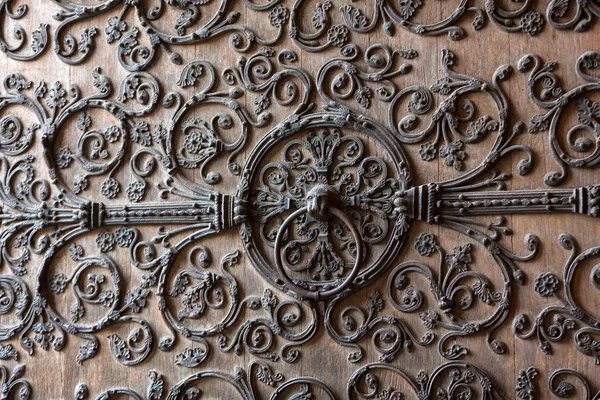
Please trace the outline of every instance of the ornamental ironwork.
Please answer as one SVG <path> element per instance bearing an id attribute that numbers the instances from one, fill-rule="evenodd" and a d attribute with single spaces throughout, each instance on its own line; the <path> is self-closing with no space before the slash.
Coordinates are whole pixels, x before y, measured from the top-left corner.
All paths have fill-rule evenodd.
<path id="1" fill-rule="evenodd" d="M 55 0 L 58 10 L 52 17 L 60 21 L 50 36 L 47 24 L 29 34 L 30 53 L 25 52 L 26 31 L 19 27 L 14 33 L 17 45 L 0 38 L 0 48 L 9 57 L 19 61 L 40 57 L 51 45 L 59 60 L 73 65 L 86 61 L 102 32 L 108 46 L 116 46 L 120 63 L 128 75 L 116 86 L 100 66 L 90 71 L 94 92 L 85 94 L 75 84 L 30 82 L 24 72 L 6 73 L 0 95 L 0 360 L 17 360 L 36 351 L 61 351 L 71 339 L 79 339 L 78 365 L 95 356 L 105 339 L 116 362 L 132 366 L 151 358 L 154 351 L 172 352 L 177 340 L 192 344 L 173 356 L 174 365 L 201 368 L 212 352 L 250 354 L 261 359 L 233 371 L 200 370 L 180 382 L 167 385 L 158 371 L 150 371 L 146 399 L 201 398 L 201 380 L 217 379 L 230 386 L 244 399 L 259 398 L 255 380 L 275 388 L 270 398 L 309 398 L 314 392 L 332 400 L 336 395 L 326 383 L 312 377 L 285 378 L 264 360 L 295 363 L 321 329 L 341 347 L 348 348 L 348 363 L 361 363 L 368 347 L 379 359 L 359 367 L 347 378 L 347 398 L 401 399 L 402 391 L 380 383 L 390 374 L 405 382 L 417 398 L 501 398 L 490 377 L 477 366 L 462 359 L 470 352 L 461 339 L 474 335 L 487 344 L 492 354 L 507 353 L 507 345 L 495 333 L 508 324 L 514 300 L 512 293 L 529 284 L 541 298 L 557 298 L 530 323 L 528 315 L 516 315 L 511 322 L 518 339 L 537 338 L 541 352 L 549 355 L 553 344 L 573 330 L 576 351 L 600 363 L 600 320 L 573 296 L 573 277 L 579 266 L 599 256 L 600 246 L 580 250 L 575 233 L 558 235 L 559 246 L 570 251 L 561 276 L 549 270 L 527 280 L 521 265 L 533 259 L 539 251 L 539 237 L 532 233 L 523 238 L 523 251 L 508 249 L 501 239 L 513 234 L 508 217 L 515 214 L 577 214 L 591 218 L 600 215 L 600 183 L 571 188 L 560 187 L 574 169 L 595 168 L 600 160 L 600 105 L 593 95 L 600 90 L 600 52 L 587 51 L 576 60 L 575 71 L 583 83 L 568 90 L 561 84 L 555 62 L 545 62 L 535 54 L 525 55 L 513 65 L 500 65 L 489 80 L 455 71 L 453 51 L 444 48 L 441 55 L 442 78 L 421 85 L 398 84 L 420 57 L 414 49 L 395 49 L 380 43 L 362 49 L 349 39 L 380 28 L 394 36 L 396 25 L 421 36 L 446 34 L 460 40 L 466 32 L 456 24 L 466 12 L 474 15 L 473 29 L 481 29 L 486 17 L 503 29 L 537 35 L 546 18 L 552 28 L 584 31 L 600 13 L 593 2 L 550 1 L 546 16 L 532 10 L 532 0 L 513 12 L 487 1 L 483 10 L 464 0 L 450 16 L 434 23 L 415 22 L 423 1 L 372 2 L 369 16 L 350 3 L 336 8 L 341 20 L 334 24 L 330 0 L 312 7 L 313 32 L 303 32 L 298 21 L 302 0 L 287 8 L 277 0 L 262 4 L 244 0 L 243 7 L 266 16 L 272 31 L 267 35 L 241 25 L 239 13 L 223 0 L 208 23 L 197 27 L 204 1 L 161 1 L 147 9 L 147 1 L 113 0 L 90 6 Z M 181 67 L 178 90 L 165 92 L 165 85 L 150 68 L 158 52 L 165 52 L 174 64 L 184 64 L 184 58 L 175 49 L 227 34 L 233 50 L 244 54 L 235 65 L 223 68 L 205 60 L 189 60 Z M 544 176 L 544 187 L 538 190 L 508 190 L 510 171 L 502 170 L 508 156 L 520 157 L 515 173 L 526 176 L 537 163 L 534 151 L 519 141 L 524 134 L 545 134 L 558 168 Z M 503 84 L 515 71 L 528 75 L 527 92 L 533 104 L 543 110 L 526 123 L 514 120 Z M 392 361 L 415 347 L 434 346 L 445 362 L 430 372 L 401 368 Z M 299 66 L 295 50 L 276 50 L 272 45 L 288 34 L 292 44 L 308 52 L 339 48 L 339 55 L 323 61 L 314 75 Z M 29 398 L 32 390 L 21 365 L 11 372 L 0 366 L 1 398 Z M 575 394 L 571 382 L 557 382 L 564 375 L 584 382 L 588 398 L 595 398 L 585 377 L 574 370 L 557 370 L 547 379 L 550 391 L 561 398 Z M 261 293 L 246 293 L 238 273 L 240 257 L 246 257 L 265 282 Z M 217 261 L 204 240 L 237 230 L 241 241 Z M 537 370 L 533 367 L 519 371 L 516 381 L 516 397 L 535 399 Z M 444 168 L 461 173 L 455 179 L 423 182 L 420 168 L 439 157 Z M 0 1 L 1 14 L 6 19 L 24 19 L 30 11 L 25 5 L 14 9 L 12 0 Z M 100 14 L 109 18 L 105 27 L 85 27 L 78 41 L 67 30 Z M 450 250 L 435 233 L 440 226 L 462 234 L 462 242 Z M 168 334 L 157 337 L 154 319 L 152 322 L 139 314 L 151 306 L 168 329 Z M 154 25 L 161 17 L 173 9 L 175 34 L 164 33 Z M 485 253 L 498 273 L 490 277 L 477 268 L 478 255 Z M 98 396 L 103 399 L 120 394 L 142 399 L 144 396 L 129 388 L 113 389 Z M 427 331 L 420 336 L 402 315 L 416 313 Z M 403 249 L 412 245 L 422 259 L 399 262 Z M 589 284 L 600 290 L 600 264 L 591 269 Z M 405 240 L 418 221 L 431 228 L 416 233 L 414 244 Z M 363 288 L 368 294 L 364 303 L 343 301 Z M 82 384 L 75 389 L 75 399 L 89 398 L 90 388 Z M 576 109 L 576 122 L 565 130 L 566 109 Z M 121 324 L 131 329 L 127 337 L 106 331 Z M 369 116 L 372 107 L 384 107 L 384 122 Z M 141 270 L 141 280 L 125 283 L 129 269 Z M 235 181 L 235 191 L 221 191 L 218 185 L 227 179 Z M 273 122 L 271 111 L 277 106 L 285 110 L 285 116 Z M 129 26 L 124 17 L 131 12 L 141 26 Z M 373 289 L 373 282 L 383 276 L 384 291 Z M 467 163 L 473 154 L 485 154 L 480 163 Z M 204 317 L 215 310 L 221 317 L 215 323 Z M 465 318 L 461 311 L 477 309 L 477 317 Z M 575 7 L 575 18 L 563 22 L 570 7 Z M 171 114 L 164 121 L 153 117 L 159 112 Z M 266 133 L 259 139 L 252 135 L 263 127 Z M 14 110 L 26 110 L 33 123 Z M 426 279 L 426 292 L 414 282 Z M 25 277 L 34 275 L 34 287 L 27 283 Z M 141 35 L 151 44 L 140 44 Z"/>

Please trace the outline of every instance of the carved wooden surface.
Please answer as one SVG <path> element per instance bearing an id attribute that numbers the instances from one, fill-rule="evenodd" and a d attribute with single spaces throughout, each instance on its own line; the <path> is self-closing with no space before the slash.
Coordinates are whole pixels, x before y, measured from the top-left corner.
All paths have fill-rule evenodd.
<path id="1" fill-rule="evenodd" d="M 596 217 L 600 214 L 600 26 L 598 1 L 415 0 L 295 0 L 0 0 L 0 77 L 1 228 L 0 233 L 0 399 L 404 399 L 532 399 L 600 397 L 600 239 Z"/>

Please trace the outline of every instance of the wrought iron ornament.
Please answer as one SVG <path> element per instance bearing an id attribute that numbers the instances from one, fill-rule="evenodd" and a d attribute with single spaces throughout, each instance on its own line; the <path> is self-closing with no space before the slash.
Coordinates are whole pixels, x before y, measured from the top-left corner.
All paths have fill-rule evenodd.
<path id="1" fill-rule="evenodd" d="M 183 64 L 183 56 L 176 51 L 177 46 L 203 43 L 220 36 L 228 35 L 231 49 L 243 53 L 255 46 L 271 46 L 286 35 L 300 48 L 307 51 L 320 51 L 330 47 L 342 47 L 349 42 L 351 35 L 368 33 L 381 28 L 388 36 L 394 36 L 398 27 L 420 36 L 448 35 L 453 41 L 465 38 L 466 30 L 460 26 L 466 15 L 472 16 L 472 30 L 481 30 L 488 18 L 498 27 L 509 32 L 519 32 L 534 36 L 543 29 L 545 18 L 541 12 L 535 10 L 536 0 L 526 0 L 515 9 L 506 9 L 496 0 L 477 1 L 461 0 L 453 11 L 434 22 L 419 22 L 423 9 L 432 8 L 432 2 L 420 0 L 370 1 L 366 11 L 350 2 L 327 0 L 321 3 L 311 3 L 299 0 L 288 6 L 277 0 L 261 3 L 250 0 L 243 1 L 241 10 L 235 7 L 236 3 L 230 0 L 219 0 L 218 6 L 208 9 L 210 2 L 195 0 L 142 1 L 138 0 L 107 0 L 93 6 L 64 0 L 46 0 L 57 8 L 50 18 L 29 34 L 21 25 L 15 25 L 14 38 L 0 38 L 0 50 L 13 59 L 26 60 L 38 57 L 50 44 L 59 59 L 67 64 L 80 64 L 88 58 L 97 42 L 103 40 L 109 45 L 116 45 L 119 62 L 130 72 L 146 69 L 159 51 L 165 51 L 173 64 Z M 547 7 L 547 18 L 553 28 L 586 31 L 600 12 L 595 2 L 578 2 L 566 0 L 552 0 Z M 16 0 L 2 0 L 0 10 L 5 24 L 9 21 L 26 20 L 29 10 L 26 4 L 18 5 Z M 269 28 L 257 30 L 245 24 L 243 16 L 245 10 L 255 13 L 268 22 Z M 82 23 L 87 25 L 78 38 L 69 32 L 72 27 Z M 301 15 L 312 15 L 310 31 L 300 24 Z M 99 16 L 105 17 L 105 26 L 94 26 L 88 21 Z M 167 30 L 160 22 L 169 19 L 172 13 L 175 17 Z M 149 45 L 142 44 L 142 36 L 149 40 Z"/>
<path id="2" fill-rule="evenodd" d="M 78 364 L 98 354 L 105 331 L 118 324 L 133 327 L 127 336 L 106 335 L 106 344 L 117 362 L 132 366 L 150 358 L 154 349 L 171 352 L 178 340 L 194 342 L 172 358 L 176 365 L 202 369 L 168 388 L 161 374 L 151 371 L 146 399 L 200 398 L 202 379 L 215 378 L 231 386 L 243 398 L 257 398 L 254 379 L 275 388 L 271 398 L 309 398 L 314 393 L 336 398 L 327 384 L 309 376 L 286 380 L 263 360 L 231 372 L 203 369 L 212 351 L 247 353 L 270 362 L 297 362 L 302 344 L 309 345 L 321 326 L 338 345 L 349 348 L 348 362 L 362 363 L 368 338 L 380 361 L 360 366 L 348 380 L 346 398 L 399 399 L 402 392 L 381 383 L 378 373 L 397 375 L 420 398 L 501 398 L 485 371 L 463 360 L 470 350 L 460 340 L 468 336 L 480 336 L 495 354 L 506 354 L 507 346 L 494 333 L 508 322 L 514 292 L 527 284 L 542 297 L 556 296 L 558 302 L 542 311 L 531 328 L 525 315 L 514 317 L 513 329 L 521 340 L 536 336 L 545 354 L 572 329 L 577 350 L 600 363 L 599 320 L 576 302 L 570 290 L 575 269 L 598 255 L 600 246 L 581 251 L 573 235 L 560 234 L 559 245 L 573 252 L 565 263 L 563 279 L 549 270 L 528 281 L 519 266 L 537 256 L 539 241 L 533 233 L 525 236 L 523 256 L 504 247 L 500 239 L 512 234 L 506 214 L 567 213 L 596 217 L 600 206 L 600 186 L 530 190 L 505 190 L 511 175 L 499 169 L 507 155 L 520 154 L 515 172 L 524 176 L 535 166 L 534 151 L 518 142 L 519 135 L 548 132 L 550 148 L 560 169 L 545 176 L 547 186 L 559 186 L 572 168 L 595 168 L 599 158 L 600 106 L 589 97 L 599 89 L 600 52 L 583 53 L 574 67 L 585 83 L 568 91 L 560 86 L 554 63 L 529 54 L 516 63 L 516 70 L 529 74 L 528 95 L 545 113 L 533 116 L 529 125 L 514 121 L 502 83 L 511 77 L 513 66 L 501 65 L 489 81 L 454 71 L 454 54 L 445 48 L 442 53 L 443 78 L 429 84 L 400 87 L 398 81 L 419 59 L 416 51 L 375 44 L 362 51 L 348 37 L 382 27 L 391 36 L 396 25 L 423 36 L 445 34 L 459 40 L 465 33 L 456 23 L 466 11 L 475 14 L 474 29 L 482 28 L 485 14 L 504 29 L 537 34 L 544 20 L 528 0 L 518 11 L 504 11 L 488 0 L 483 11 L 464 0 L 450 17 L 428 26 L 413 22 L 422 1 L 374 2 L 370 17 L 350 4 L 340 5 L 341 23 L 332 23 L 334 7 L 329 0 L 314 7 L 312 33 L 300 32 L 297 19 L 305 5 L 299 0 L 290 9 L 276 1 L 258 4 L 246 0 L 242 6 L 266 15 L 275 33 L 271 40 L 238 22 L 240 15 L 224 0 L 208 24 L 196 27 L 204 1 L 165 1 L 150 9 L 145 1 L 113 0 L 89 7 L 57 0 L 59 25 L 52 33 L 54 50 L 62 61 L 73 64 L 85 61 L 99 35 L 118 45 L 118 60 L 129 73 L 116 88 L 100 67 L 90 74 L 96 91 L 86 95 L 75 85 L 29 81 L 22 73 L 7 74 L 0 97 L 1 233 L 0 312 L 10 323 L 0 326 L 0 360 L 21 360 L 23 353 L 64 349 L 70 338 L 79 338 Z M 184 64 L 176 46 L 200 43 L 220 35 L 230 35 L 231 48 L 244 54 L 235 65 L 222 69 L 204 60 L 192 60 L 182 67 L 177 91 L 168 92 L 148 70 L 157 51 L 165 51 L 174 64 Z M 397 261 L 414 220 L 463 233 L 464 241 L 450 250 L 429 230 L 417 234 L 413 245 L 421 260 Z M 433 346 L 448 361 L 429 373 L 401 370 L 392 361 L 416 346 Z M 297 65 L 296 52 L 269 47 L 287 33 L 299 48 L 311 52 L 339 46 L 339 55 L 324 62 L 313 77 Z M 30 35 L 31 53 L 24 53 L 25 30 L 16 30 L 17 45 L 9 45 L 0 37 L 0 49 L 17 61 L 38 57 L 49 43 L 48 26 L 44 25 Z M 21 366 L 10 373 L 2 366 L 2 398 L 29 398 L 31 391 Z M 420 182 L 419 168 L 437 157 L 462 175 L 444 182 Z M 236 229 L 242 240 L 217 262 L 202 239 Z M 239 283 L 239 258 L 246 257 L 266 283 L 261 293 L 246 293 Z M 558 377 L 569 374 L 583 381 L 588 398 L 594 398 L 585 377 L 574 371 L 558 370 L 548 378 L 551 393 L 563 398 L 576 392 L 571 383 L 558 383 Z M 517 397 L 535 399 L 537 372 L 530 367 L 517 375 Z M 88 27 L 79 40 L 66 33 L 74 24 L 115 11 L 104 29 Z M 170 334 L 156 338 L 155 327 L 140 315 L 143 308 L 155 306 Z M 23 19 L 29 10 L 8 0 L 0 3 L 4 18 Z M 178 14 L 172 34 L 160 32 L 153 23 L 174 8 Z M 574 27 L 556 22 L 571 4 L 550 2 L 547 19 L 555 27 Z M 592 4 L 578 4 L 577 30 L 583 30 L 597 11 Z M 494 280 L 477 269 L 478 253 L 494 261 L 499 273 Z M 564 133 L 558 122 L 569 105 L 577 108 L 577 124 Z M 363 114 L 376 103 L 387 108 L 387 121 L 375 121 Z M 112 389 L 98 396 L 98 400 L 121 394 L 138 400 L 145 397 L 130 389 Z M 402 316 L 415 312 L 427 330 L 422 336 Z M 234 194 L 216 191 L 216 184 L 233 177 L 238 183 Z M 345 299 L 366 287 L 367 303 L 346 305 Z M 287 117 L 273 123 L 270 112 L 275 106 L 287 109 Z M 25 107 L 35 121 L 27 124 L 12 110 Z M 588 281 L 600 290 L 600 268 L 594 266 Z M 130 267 L 143 272 L 138 282 L 124 282 Z M 249 138 L 260 127 L 269 131 L 251 148 Z M 471 151 L 487 153 L 479 165 L 468 164 Z M 75 399 L 87 399 L 90 391 L 83 383 L 74 392 Z M 151 117 L 160 109 L 172 110 L 168 120 L 156 121 Z M 476 319 L 464 319 L 460 312 L 482 306 Z M 429 281 L 429 295 L 415 285 L 417 275 Z M 383 275 L 385 293 L 368 287 Z M 494 108 L 483 114 L 479 103 L 484 96 Z M 103 310 L 102 318 L 90 322 L 91 308 Z M 222 315 L 218 322 L 208 323 L 207 313 L 214 311 Z M 129 12 L 137 17 L 140 27 L 125 22 Z M 29 287 L 23 276 L 35 274 L 35 286 Z M 411 166 L 406 155 L 411 151 L 420 161 Z M 152 45 L 140 45 L 139 35 L 146 35 Z M 69 304 L 66 314 L 56 303 Z M 244 107 L 246 96 L 254 109 Z"/>

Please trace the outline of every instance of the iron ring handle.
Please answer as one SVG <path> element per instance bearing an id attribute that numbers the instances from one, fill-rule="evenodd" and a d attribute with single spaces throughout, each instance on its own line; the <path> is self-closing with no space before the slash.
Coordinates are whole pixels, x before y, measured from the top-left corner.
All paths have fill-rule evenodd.
<path id="1" fill-rule="evenodd" d="M 355 279 L 360 269 L 360 262 L 363 257 L 363 248 L 360 234 L 353 222 L 346 214 L 339 209 L 334 207 L 328 207 L 327 212 L 342 221 L 349 229 L 356 242 L 356 255 L 354 265 L 348 277 L 339 285 L 331 289 L 320 291 L 310 291 L 294 283 L 286 273 L 281 260 L 282 254 L 281 250 L 284 232 L 286 231 L 291 222 L 301 215 L 308 212 L 308 208 L 304 207 L 295 211 L 284 221 L 280 227 L 276 237 L 274 249 L 274 256 L 275 266 L 279 275 L 289 289 L 301 296 L 305 298 L 317 301 L 332 297 L 340 293 L 348 287 Z"/>

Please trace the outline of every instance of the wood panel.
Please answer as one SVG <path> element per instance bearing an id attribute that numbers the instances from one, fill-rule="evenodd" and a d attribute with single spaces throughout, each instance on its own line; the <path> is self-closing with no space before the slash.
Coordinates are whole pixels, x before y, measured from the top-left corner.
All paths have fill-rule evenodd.
<path id="1" fill-rule="evenodd" d="M 600 268 L 598 257 L 600 98 L 599 8 L 597 2 L 468 0 L 333 1 L 242 0 L 0 0 L 2 27 L 0 39 L 0 145 L 2 176 L 0 295 L 0 399 L 233 399 L 401 399 L 496 399 L 599 398 Z"/>

